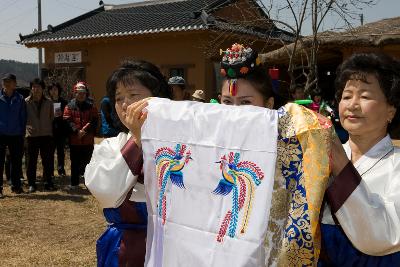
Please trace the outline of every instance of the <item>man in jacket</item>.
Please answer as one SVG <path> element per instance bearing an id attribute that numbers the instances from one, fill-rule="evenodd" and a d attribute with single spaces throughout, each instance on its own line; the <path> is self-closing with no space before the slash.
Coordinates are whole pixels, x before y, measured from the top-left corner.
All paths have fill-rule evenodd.
<path id="1" fill-rule="evenodd" d="M 27 115 L 26 114 L 26 104 L 22 95 L 16 92 L 16 76 L 13 74 L 5 74 L 2 79 L 2 88 L 0 91 L 0 171 L 1 175 L 0 188 L 0 198 L 3 197 L 3 174 L 6 148 L 8 148 L 10 154 L 11 168 L 10 172 L 12 185 L 11 187 L 11 191 L 17 194 L 23 193 L 20 177 L 20 173 L 22 162 L 24 139 Z"/>
<path id="2" fill-rule="evenodd" d="M 43 177 L 45 182 L 44 189 L 51 191 L 55 189 L 52 179 L 54 166 L 53 141 L 52 134 L 52 124 L 54 116 L 53 107 L 53 102 L 44 96 L 45 84 L 42 80 L 36 78 L 30 83 L 31 91 L 30 97 L 26 98 L 27 110 L 27 124 L 26 128 L 27 148 L 27 156 L 28 162 L 27 171 L 27 175 L 29 186 L 29 192 L 32 193 L 36 191 L 36 177 L 37 163 L 39 152 L 42 160 L 43 172 Z"/>

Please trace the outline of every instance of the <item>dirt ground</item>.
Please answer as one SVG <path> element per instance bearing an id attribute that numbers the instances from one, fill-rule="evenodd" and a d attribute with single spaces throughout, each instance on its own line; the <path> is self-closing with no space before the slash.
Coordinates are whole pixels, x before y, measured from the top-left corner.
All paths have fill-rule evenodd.
<path id="1" fill-rule="evenodd" d="M 95 244 L 97 239 L 104 230 L 106 225 L 97 202 L 81 182 L 80 188 L 72 191 L 67 191 L 66 187 L 70 182 L 69 176 L 65 177 L 55 177 L 55 183 L 59 190 L 52 192 L 44 192 L 41 177 L 38 177 L 38 191 L 32 194 L 25 193 L 18 195 L 11 193 L 6 181 L 4 181 L 4 192 L 5 198 L 0 200 L 0 266 L 96 266 Z M 24 191 L 28 191 L 26 179 L 24 181 Z M 66 167 L 67 174 L 70 173 L 68 160 Z M 38 170 L 38 176 L 41 175 L 41 170 Z"/>

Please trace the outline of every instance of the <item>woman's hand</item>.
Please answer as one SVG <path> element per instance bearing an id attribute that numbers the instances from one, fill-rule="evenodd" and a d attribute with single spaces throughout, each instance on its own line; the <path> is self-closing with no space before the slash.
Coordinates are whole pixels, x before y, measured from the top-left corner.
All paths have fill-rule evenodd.
<path id="1" fill-rule="evenodd" d="M 79 130 L 77 134 L 79 139 L 81 139 L 86 135 L 86 131 L 82 129 L 80 130 Z"/>
<path id="2" fill-rule="evenodd" d="M 348 164 L 349 160 L 345 152 L 342 144 L 336 134 L 334 134 L 332 142 L 331 151 L 331 164 L 332 174 L 335 176 L 339 175 L 343 168 Z"/>
<path id="3" fill-rule="evenodd" d="M 125 125 L 130 131 L 134 137 L 135 139 L 136 144 L 140 147 L 141 147 L 141 129 L 147 117 L 147 111 L 143 111 L 148 105 L 148 100 L 151 98 L 146 98 L 131 104 L 128 107 L 128 105 L 124 103 L 121 108 L 125 111 Z"/>

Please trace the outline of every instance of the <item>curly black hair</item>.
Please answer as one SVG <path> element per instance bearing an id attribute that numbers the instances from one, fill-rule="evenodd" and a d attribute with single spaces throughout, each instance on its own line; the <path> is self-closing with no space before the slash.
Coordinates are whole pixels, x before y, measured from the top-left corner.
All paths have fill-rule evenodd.
<path id="1" fill-rule="evenodd" d="M 158 67 L 151 63 L 143 60 L 126 60 L 121 63 L 119 68 L 113 71 L 106 83 L 107 95 L 110 99 L 111 104 L 114 110 L 115 108 L 115 98 L 117 86 L 120 84 L 126 87 L 131 86 L 138 82 L 145 87 L 149 89 L 153 97 L 171 98 L 172 93 L 171 89 L 162 73 L 161 72 Z M 127 132 L 127 130 L 120 121 L 118 124 L 123 131 Z"/>
<path id="2" fill-rule="evenodd" d="M 394 106 L 397 110 L 395 115 L 392 121 L 389 125 L 388 130 L 392 130 L 392 125 L 397 125 L 400 121 L 400 114 L 399 110 L 400 104 L 400 62 L 394 58 L 383 53 L 361 53 L 357 54 L 354 54 L 342 63 L 337 70 L 335 83 L 336 91 L 336 98 L 339 103 L 347 81 L 352 80 L 359 80 L 363 82 L 368 83 L 366 76 L 370 74 L 374 75 L 378 81 L 381 89 L 386 98 L 388 104 Z"/>

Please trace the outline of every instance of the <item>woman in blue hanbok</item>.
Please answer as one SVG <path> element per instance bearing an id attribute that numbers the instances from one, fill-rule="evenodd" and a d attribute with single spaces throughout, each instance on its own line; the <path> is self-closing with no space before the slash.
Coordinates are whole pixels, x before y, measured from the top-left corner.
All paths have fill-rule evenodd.
<path id="1" fill-rule="evenodd" d="M 85 171 L 85 183 L 87 187 L 99 202 L 108 224 L 107 229 L 97 242 L 96 250 L 97 254 L 98 266 L 144 266 L 146 248 L 147 214 L 144 191 L 142 166 L 143 162 L 142 156 L 135 140 L 140 137 L 132 133 L 129 121 L 134 117 L 144 121 L 145 115 L 130 108 L 130 104 L 150 96 L 170 97 L 171 91 L 163 76 L 157 67 L 150 63 L 143 61 L 127 61 L 114 71 L 107 82 L 107 93 L 115 109 L 124 130 L 116 137 L 106 139 L 100 144 L 95 146 L 92 158 Z"/>
<path id="2" fill-rule="evenodd" d="M 400 86 L 400 64 L 395 60 L 382 54 L 356 54 L 346 60 L 338 70 L 337 83 L 337 94 L 339 101 L 339 109 L 341 124 L 349 133 L 349 141 L 342 147 L 339 141 L 333 148 L 333 172 L 336 176 L 326 193 L 327 201 L 323 214 L 321 229 L 322 233 L 322 253 L 319 266 L 359 266 L 367 267 L 378 266 L 383 267 L 400 266 L 400 149 L 393 146 L 389 133 L 390 128 L 399 124 Z"/>

